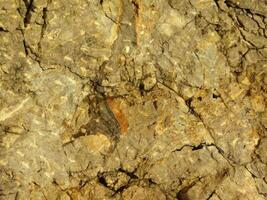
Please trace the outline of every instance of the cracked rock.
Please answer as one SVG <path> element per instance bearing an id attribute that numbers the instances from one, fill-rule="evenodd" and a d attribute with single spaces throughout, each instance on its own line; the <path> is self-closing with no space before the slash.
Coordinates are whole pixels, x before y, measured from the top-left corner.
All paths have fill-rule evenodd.
<path id="1" fill-rule="evenodd" d="M 263 0 L 144 0 L 0 0 L 0 200 L 164 200 L 267 200 L 267 103 L 267 2 Z"/>

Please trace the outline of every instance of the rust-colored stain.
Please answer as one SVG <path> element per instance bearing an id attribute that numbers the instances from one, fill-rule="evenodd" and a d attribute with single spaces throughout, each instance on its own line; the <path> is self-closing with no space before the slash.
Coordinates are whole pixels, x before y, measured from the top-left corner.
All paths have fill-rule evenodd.
<path id="1" fill-rule="evenodd" d="M 122 111 L 120 107 L 121 102 L 111 97 L 110 96 L 107 100 L 107 102 L 109 106 L 109 107 L 113 113 L 120 126 L 121 133 L 124 134 L 127 132 L 129 126 L 128 121 L 126 117 Z"/>

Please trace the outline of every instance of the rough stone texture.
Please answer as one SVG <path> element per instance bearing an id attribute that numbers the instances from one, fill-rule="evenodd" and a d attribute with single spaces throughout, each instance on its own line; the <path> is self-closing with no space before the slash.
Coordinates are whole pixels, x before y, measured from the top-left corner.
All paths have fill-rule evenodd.
<path id="1" fill-rule="evenodd" d="M 130 200 L 262 200 L 267 199 L 267 112 L 266 108 L 267 72 L 267 0 L 0 0 L 0 200 L 117 200 L 121 199 Z"/>

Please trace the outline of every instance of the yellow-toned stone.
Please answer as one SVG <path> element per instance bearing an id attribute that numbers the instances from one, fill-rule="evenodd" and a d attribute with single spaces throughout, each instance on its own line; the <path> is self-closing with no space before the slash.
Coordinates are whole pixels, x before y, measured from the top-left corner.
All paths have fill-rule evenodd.
<path id="1" fill-rule="evenodd" d="M 248 78 L 246 77 L 240 82 L 245 85 L 250 85 L 251 84 Z"/>
<path id="2" fill-rule="evenodd" d="M 247 1 L 235 0 L 228 1 L 200 0 L 97 0 L 28 0 L 22 1 L 14 0 L 0 1 L 0 177 L 1 192 L 5 199 L 56 199 L 61 200 L 106 199 L 110 200 L 129 199 L 234 199 L 263 200 L 267 192 L 265 182 L 267 157 L 264 127 L 267 128 L 267 111 L 265 107 L 265 94 L 267 81 L 266 70 L 266 33 L 267 9 L 262 0 Z"/>
<path id="3" fill-rule="evenodd" d="M 96 153 L 101 152 L 103 152 L 109 148 L 111 144 L 110 140 L 105 135 L 101 134 L 96 134 L 98 135 L 92 135 L 81 137 L 81 142 L 90 150 Z"/>
<path id="4" fill-rule="evenodd" d="M 253 98 L 251 98 L 251 104 L 253 109 L 257 112 L 264 112 L 265 108 L 265 104 L 266 104 L 264 100 L 264 97 L 262 96 L 257 95 L 259 96 L 253 96 Z"/>
<path id="5" fill-rule="evenodd" d="M 2 144 L 6 146 L 4 147 L 10 148 L 14 143 L 20 136 L 20 135 L 9 134 L 2 139 Z"/>
<path id="6" fill-rule="evenodd" d="M 165 15 L 160 19 L 165 22 L 163 23 L 159 26 L 159 31 L 168 36 L 170 36 L 175 33 L 177 28 L 182 28 L 186 25 L 187 21 L 184 16 L 177 14 L 179 13 L 173 10 L 168 11 L 170 12 L 166 12 L 166 15 Z"/>
<path id="7" fill-rule="evenodd" d="M 245 89 L 240 87 L 239 85 L 232 85 L 231 90 L 229 94 L 230 96 L 233 100 L 237 99 L 244 93 Z"/>

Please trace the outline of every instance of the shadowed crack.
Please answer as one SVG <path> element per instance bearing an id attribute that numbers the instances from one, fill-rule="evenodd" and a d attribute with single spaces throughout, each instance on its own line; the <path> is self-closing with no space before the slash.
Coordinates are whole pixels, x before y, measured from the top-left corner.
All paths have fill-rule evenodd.
<path id="1" fill-rule="evenodd" d="M 41 56 L 42 52 L 42 47 L 41 42 L 43 38 L 48 25 L 48 21 L 47 17 L 48 18 L 47 14 L 48 10 L 47 7 L 44 7 L 42 12 L 43 12 L 42 16 L 43 22 L 41 29 L 41 33 L 40 38 L 38 44 L 38 48 L 39 56 Z"/>
<path id="2" fill-rule="evenodd" d="M 30 22 L 32 14 L 30 13 L 32 12 L 34 8 L 33 4 L 34 0 L 28 0 L 30 1 L 26 0 L 23 0 L 24 3 L 26 7 L 26 12 L 23 22 L 24 20 L 24 26 L 27 27 Z"/>
<path id="3" fill-rule="evenodd" d="M 196 151 L 204 149 L 204 147 L 215 147 L 218 151 L 220 154 L 224 154 L 224 151 L 216 145 L 212 143 L 210 144 L 203 142 L 205 143 L 201 143 L 197 145 L 194 145 L 186 144 L 181 147 L 176 149 L 173 151 L 172 152 L 182 151 L 184 148 L 188 147 L 192 149 L 192 151 Z"/>

